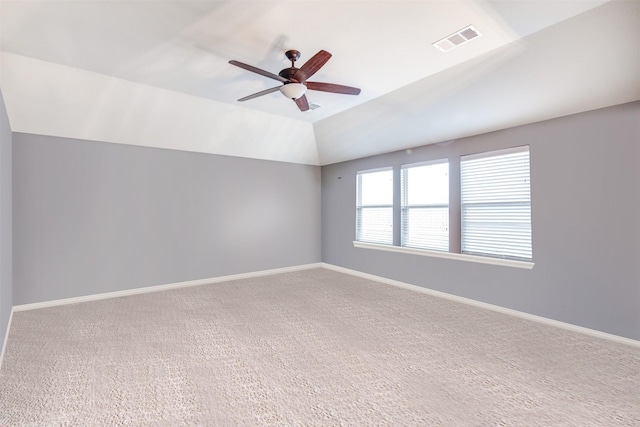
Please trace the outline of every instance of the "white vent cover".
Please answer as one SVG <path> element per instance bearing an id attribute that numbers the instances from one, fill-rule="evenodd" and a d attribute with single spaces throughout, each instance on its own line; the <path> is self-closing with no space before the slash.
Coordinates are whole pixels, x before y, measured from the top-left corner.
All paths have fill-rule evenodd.
<path id="1" fill-rule="evenodd" d="M 434 43 L 433 42 L 433 46 L 444 52 L 445 52 L 463 44 L 481 35 L 481 34 L 476 28 L 472 26 L 468 26 Z"/>
<path id="2" fill-rule="evenodd" d="M 314 110 L 322 107 L 322 105 L 312 102 L 310 102 L 309 105 L 310 110 Z"/>

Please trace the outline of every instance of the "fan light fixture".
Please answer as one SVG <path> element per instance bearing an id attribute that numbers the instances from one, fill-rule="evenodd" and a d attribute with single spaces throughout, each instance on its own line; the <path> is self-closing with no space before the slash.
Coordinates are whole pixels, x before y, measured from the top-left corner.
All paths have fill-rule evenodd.
<path id="1" fill-rule="evenodd" d="M 308 88 L 304 84 L 298 83 L 286 83 L 279 89 L 282 94 L 286 97 L 290 99 L 296 100 L 303 96 Z"/>

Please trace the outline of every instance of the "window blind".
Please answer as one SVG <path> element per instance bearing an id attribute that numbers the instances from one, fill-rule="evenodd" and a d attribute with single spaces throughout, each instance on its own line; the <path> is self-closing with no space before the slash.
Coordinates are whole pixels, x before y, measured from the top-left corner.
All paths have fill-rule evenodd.
<path id="1" fill-rule="evenodd" d="M 462 245 L 462 253 L 517 259 L 532 259 L 531 230 L 530 175 L 529 148 L 526 146 L 461 157 Z"/>

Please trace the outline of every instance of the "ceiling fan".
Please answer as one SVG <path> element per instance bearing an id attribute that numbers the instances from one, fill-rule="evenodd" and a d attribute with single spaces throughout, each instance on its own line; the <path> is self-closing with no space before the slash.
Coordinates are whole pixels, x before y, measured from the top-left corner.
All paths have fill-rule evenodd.
<path id="1" fill-rule="evenodd" d="M 306 62 L 299 68 L 295 68 L 295 63 L 300 57 L 300 52 L 296 50 L 288 50 L 285 54 L 287 58 L 291 61 L 291 67 L 283 69 L 277 75 L 250 65 L 234 60 L 229 61 L 229 63 L 252 72 L 280 81 L 283 85 L 264 90 L 242 98 L 237 100 L 241 102 L 268 94 L 279 90 L 284 95 L 288 98 L 293 99 L 296 104 L 301 111 L 305 111 L 309 110 L 309 104 L 305 94 L 306 90 L 311 90 L 353 95 L 357 95 L 362 91 L 358 88 L 330 83 L 316 82 L 310 82 L 306 80 L 317 72 L 332 56 L 328 51 L 321 50 Z"/>

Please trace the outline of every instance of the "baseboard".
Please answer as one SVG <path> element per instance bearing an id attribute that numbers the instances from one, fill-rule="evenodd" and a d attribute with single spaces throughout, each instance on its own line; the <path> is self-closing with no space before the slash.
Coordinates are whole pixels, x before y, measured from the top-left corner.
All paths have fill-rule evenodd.
<path id="1" fill-rule="evenodd" d="M 322 267 L 328 269 L 338 272 L 355 276 L 430 295 L 477 307 L 486 309 L 543 324 L 556 327 L 615 342 L 640 348 L 640 341 L 579 326 L 511 309 L 458 296 L 386 278 L 326 263 L 321 263 Z"/>
<path id="2" fill-rule="evenodd" d="M 9 333 L 12 321 L 13 313 L 13 309 L 12 307 L 10 314 L 8 322 L 2 347 L 2 349 L 0 353 L 0 370 L 1 372 L 5 352 L 9 335 Z"/>
<path id="3" fill-rule="evenodd" d="M 524 319 L 592 336 L 599 338 L 640 348 L 640 341 L 579 326 L 531 314 L 438 291 L 379 276 L 326 263 L 320 262 L 289 267 L 258 271 L 233 275 L 168 284 L 106 293 L 13 306 L 10 316 L 0 358 L 0 369 L 1 367 L 12 318 L 13 312 L 30 310 L 126 296 L 224 282 L 319 268 L 323 268 L 406 289 L 486 309 Z"/>
<path id="4" fill-rule="evenodd" d="M 12 311 L 24 311 L 51 307 L 79 303 L 134 295 L 190 287 L 238 280 L 305 270 L 322 267 L 322 263 L 308 264 L 238 274 L 175 283 L 118 291 L 54 300 L 40 302 L 13 306 Z"/>

